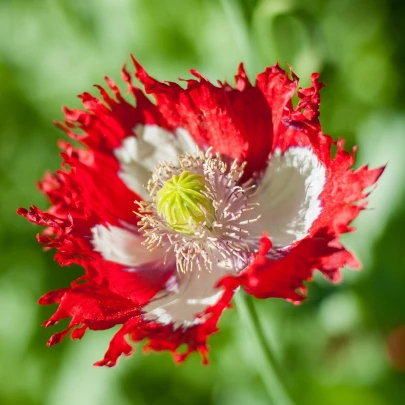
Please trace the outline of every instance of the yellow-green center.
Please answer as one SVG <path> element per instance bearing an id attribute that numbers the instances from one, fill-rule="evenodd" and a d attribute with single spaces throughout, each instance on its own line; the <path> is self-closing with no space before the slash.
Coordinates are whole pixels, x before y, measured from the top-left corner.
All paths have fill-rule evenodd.
<path id="1" fill-rule="evenodd" d="M 195 232 L 195 225 L 201 225 L 205 223 L 206 227 L 210 229 L 215 217 L 215 212 L 212 201 L 207 195 L 207 185 L 205 177 L 188 171 L 184 171 L 179 175 L 175 175 L 163 185 L 162 189 L 157 194 L 157 210 L 159 215 L 163 217 L 171 228 L 177 232 L 190 235 Z"/>

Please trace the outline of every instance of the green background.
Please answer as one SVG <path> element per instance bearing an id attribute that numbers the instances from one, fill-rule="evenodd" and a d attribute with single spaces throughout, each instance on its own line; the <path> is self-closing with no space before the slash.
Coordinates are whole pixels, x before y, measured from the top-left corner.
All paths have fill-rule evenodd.
<path id="1" fill-rule="evenodd" d="M 260 374 L 261 360 L 253 339 L 236 310 L 227 310 L 220 322 L 220 332 L 211 338 L 211 365 L 203 367 L 197 354 L 180 367 L 174 364 L 169 353 L 143 355 L 139 348 L 132 357 L 122 359 L 114 369 L 94 368 L 91 364 L 102 356 L 114 331 L 88 332 L 81 342 L 67 340 L 51 349 L 44 346 L 52 331 L 39 327 L 55 308 L 37 306 L 38 297 L 49 290 L 65 286 L 80 273 L 79 269 L 58 268 L 50 253 L 43 253 L 34 236 L 38 229 L 15 215 L 16 207 L 35 204 L 45 209 L 48 204 L 36 189 L 35 183 L 47 169 L 56 170 L 60 164 L 56 140 L 64 135 L 53 126 L 53 119 L 62 119 L 61 105 L 80 106 L 75 94 L 92 90 L 92 83 L 102 83 L 105 74 L 120 82 L 120 68 L 131 52 L 156 78 L 173 80 L 179 77 L 190 77 L 187 69 L 194 68 L 212 80 L 232 78 L 240 61 L 244 61 L 251 78 L 278 59 L 283 67 L 290 63 L 304 85 L 308 85 L 310 72 L 319 71 L 327 87 L 322 90 L 321 120 L 326 133 L 347 139 L 347 146 L 359 145 L 358 161 L 375 167 L 389 163 L 377 189 L 373 192 L 368 210 L 355 222 L 358 232 L 345 237 L 344 241 L 362 260 L 364 268 L 360 273 L 344 269 L 344 282 L 334 286 L 317 276 L 309 288 L 309 299 L 299 307 L 276 299 L 255 302 L 265 333 L 279 363 L 285 385 L 297 405 L 338 405 L 342 404 L 393 405 L 405 403 L 405 377 L 397 368 L 404 368 L 405 338 L 397 330 L 405 324 L 404 298 L 405 230 L 405 114 L 404 110 L 405 32 L 405 2 L 384 0 L 204 0 L 0 0 L 0 387 L 0 405 L 87 405 L 200 404 L 237 405 L 270 403 Z M 394 367 L 387 354 L 388 335 L 395 341 Z"/>

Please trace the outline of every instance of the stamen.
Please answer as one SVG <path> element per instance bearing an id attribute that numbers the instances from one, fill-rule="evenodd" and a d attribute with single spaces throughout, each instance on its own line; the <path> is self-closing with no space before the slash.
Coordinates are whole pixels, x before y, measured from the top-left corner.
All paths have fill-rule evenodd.
<path id="1" fill-rule="evenodd" d="M 145 237 L 144 244 L 151 250 L 161 247 L 165 252 L 165 262 L 175 258 L 178 274 L 185 274 L 194 270 L 200 272 L 206 271 L 212 272 L 214 268 L 213 263 L 228 268 L 236 267 L 240 269 L 249 263 L 251 252 L 257 246 L 249 245 L 256 242 L 250 239 L 249 231 L 244 226 L 257 220 L 260 216 L 253 216 L 256 205 L 249 203 L 250 196 L 257 192 L 257 187 L 253 180 L 241 184 L 240 180 L 246 163 L 240 163 L 235 159 L 229 167 L 218 154 L 212 155 L 211 150 L 204 152 L 199 151 L 192 155 L 188 153 L 177 157 L 178 167 L 171 162 L 162 162 L 155 170 L 146 187 L 151 200 L 138 202 L 139 209 L 136 215 L 140 217 L 139 226 Z"/>

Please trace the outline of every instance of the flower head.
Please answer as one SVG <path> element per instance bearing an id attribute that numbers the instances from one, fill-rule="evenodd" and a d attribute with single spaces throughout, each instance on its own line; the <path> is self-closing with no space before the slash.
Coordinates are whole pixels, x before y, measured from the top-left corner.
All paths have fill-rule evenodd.
<path id="1" fill-rule="evenodd" d="M 322 87 L 317 74 L 312 74 L 312 87 L 298 90 L 299 104 L 293 108 L 292 98 L 297 89 L 298 78 L 275 65 L 258 75 L 254 86 L 250 83 L 241 64 L 236 77 L 236 88 L 224 82 L 217 87 L 192 70 L 197 80 L 188 80 L 185 89 L 175 83 L 162 83 L 150 77 L 134 59 L 136 76 L 157 103 L 153 103 L 133 84 L 125 66 L 121 73 L 135 102 L 135 106 L 125 100 L 112 80 L 105 79 L 114 96 L 98 85 L 102 101 L 87 93 L 81 95 L 85 110 L 65 109 L 65 124 L 58 124 L 72 139 L 81 143 L 81 148 L 61 141 L 63 164 L 60 171 L 46 174 L 40 186 L 52 204 L 46 212 L 35 207 L 18 211 L 30 221 L 46 227 L 38 239 L 45 247 L 57 249 L 55 257 L 62 266 L 75 263 L 83 267 L 85 273 L 69 287 L 47 293 L 40 300 L 41 304 L 58 303 L 58 308 L 44 326 L 50 326 L 65 318 L 71 318 L 67 329 L 52 336 L 48 345 L 58 343 L 70 330 L 72 338 L 81 338 L 87 330 L 107 329 L 118 324 L 123 325 L 113 338 L 103 360 L 95 364 L 113 366 L 121 354 L 129 355 L 132 349 L 125 336 L 136 342 L 148 338 L 147 349 L 171 351 L 177 362 L 198 350 L 207 362 L 207 339 L 217 328 L 218 319 L 238 287 L 243 286 L 246 292 L 260 298 L 277 297 L 299 303 L 305 296 L 305 281 L 310 280 L 316 268 L 332 281 L 340 280 L 339 269 L 344 266 L 359 267 L 357 260 L 339 241 L 340 234 L 353 231 L 349 224 L 366 206 L 366 197 L 384 168 L 370 170 L 365 166 L 353 171 L 354 153 L 345 152 L 342 139 L 336 142 L 322 132 L 319 120 L 319 91 Z M 333 144 L 338 148 L 333 158 L 330 153 Z M 187 351 L 179 353 L 181 344 L 187 344 Z"/>

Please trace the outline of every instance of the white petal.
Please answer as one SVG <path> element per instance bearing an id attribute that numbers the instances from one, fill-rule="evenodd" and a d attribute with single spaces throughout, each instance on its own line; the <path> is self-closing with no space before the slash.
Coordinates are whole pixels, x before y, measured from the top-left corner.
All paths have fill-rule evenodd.
<path id="1" fill-rule="evenodd" d="M 121 147 L 115 149 L 114 153 L 120 163 L 121 169 L 119 176 L 125 184 L 142 198 L 148 198 L 148 194 L 145 190 L 144 186 L 148 181 L 154 168 L 162 161 L 175 161 L 176 157 L 187 152 L 194 152 L 196 149 L 195 143 L 189 133 L 185 130 L 180 128 L 176 130 L 174 134 L 156 125 L 138 125 L 135 129 L 135 136 L 130 136 L 124 139 Z"/>
<path id="2" fill-rule="evenodd" d="M 97 225 L 91 229 L 93 235 L 92 242 L 95 251 L 99 252 L 105 260 L 112 261 L 133 268 L 133 270 L 146 264 L 150 265 L 156 262 L 162 263 L 164 258 L 164 252 L 158 249 L 151 253 L 142 243 L 144 239 L 135 233 L 120 227 Z"/>
<path id="3" fill-rule="evenodd" d="M 310 148 L 300 147 L 292 147 L 283 154 L 277 149 L 271 159 L 254 200 L 260 204 L 257 211 L 261 213 L 261 217 L 257 222 L 250 224 L 250 232 L 255 236 L 260 237 L 263 230 L 267 231 L 274 245 L 278 247 L 285 247 L 296 241 L 305 237 L 314 221 L 319 215 L 322 209 L 319 197 L 324 188 L 325 180 L 325 167 Z"/>
<path id="4" fill-rule="evenodd" d="M 214 287 L 219 280 L 229 273 L 224 265 L 216 264 L 210 273 L 206 271 L 199 272 L 195 271 L 179 276 L 175 275 L 170 278 L 166 286 L 166 290 L 164 294 L 159 294 L 147 305 L 143 309 L 146 318 L 164 324 L 174 323 L 175 328 L 181 327 L 186 328 L 203 322 L 205 318 L 196 318 L 196 315 L 201 314 L 207 307 L 215 305 L 221 298 L 223 294 L 223 289 Z"/>

